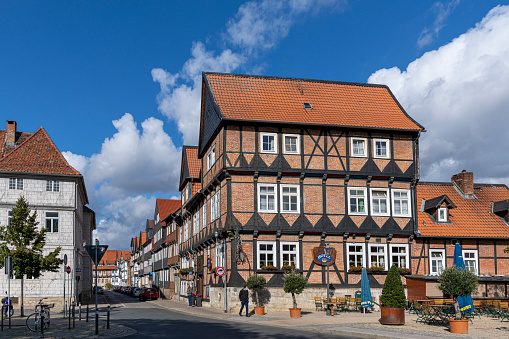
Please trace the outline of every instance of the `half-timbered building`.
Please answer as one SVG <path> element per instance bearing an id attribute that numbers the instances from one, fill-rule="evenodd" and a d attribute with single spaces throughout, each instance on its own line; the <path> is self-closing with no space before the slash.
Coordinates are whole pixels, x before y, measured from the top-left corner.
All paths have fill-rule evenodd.
<path id="1" fill-rule="evenodd" d="M 351 294 L 360 289 L 360 273 L 357 266 L 376 267 L 386 272 L 392 264 L 411 270 L 410 246 L 417 228 L 415 186 L 419 178 L 419 137 L 424 128 L 406 113 L 387 86 L 315 80 L 212 73 L 203 73 L 200 137 L 195 157 L 200 160 L 201 173 L 195 173 L 200 189 L 189 188 L 190 179 L 181 180 L 183 228 L 180 249 L 181 256 L 195 258 L 196 262 L 184 260 L 195 267 L 196 288 L 212 306 L 229 310 L 238 305 L 238 290 L 249 276 L 255 273 L 266 276 L 270 309 L 283 309 L 291 306 L 291 299 L 282 291 L 283 275 L 287 268 L 294 268 L 309 278 L 309 284 L 301 298 L 302 307 L 312 307 L 312 296 L 324 295 L 327 278 L 326 265 L 317 258 L 327 243 L 332 247 L 334 260 L 330 264 L 330 283 L 336 294 Z M 378 294 L 386 275 L 380 274 L 371 283 L 374 295 Z M 218 276 L 215 270 L 218 266 L 226 269 L 225 276 Z M 193 148 L 185 147 L 183 153 L 183 171 L 185 156 Z M 224 278 L 227 284 L 225 304 Z"/>

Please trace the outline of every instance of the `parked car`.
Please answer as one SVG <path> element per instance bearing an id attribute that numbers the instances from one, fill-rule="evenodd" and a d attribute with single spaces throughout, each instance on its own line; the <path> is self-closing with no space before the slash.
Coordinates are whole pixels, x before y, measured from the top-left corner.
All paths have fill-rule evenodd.
<path id="1" fill-rule="evenodd" d="M 140 291 L 141 293 L 141 288 L 138 287 L 134 289 L 133 294 L 134 297 L 139 297 Z"/>
<path id="2" fill-rule="evenodd" d="M 102 286 L 97 286 L 97 294 L 104 294 L 104 290 Z M 93 292 L 95 295 L 95 285 L 93 288 Z"/>
<path id="3" fill-rule="evenodd" d="M 140 301 L 145 300 L 149 300 L 158 299 L 158 291 L 154 288 L 145 288 L 140 291 L 139 298 Z"/>

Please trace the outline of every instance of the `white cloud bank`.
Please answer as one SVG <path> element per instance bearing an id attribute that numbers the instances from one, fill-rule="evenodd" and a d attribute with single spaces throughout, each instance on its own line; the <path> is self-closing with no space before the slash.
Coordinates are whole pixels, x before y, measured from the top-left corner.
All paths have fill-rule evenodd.
<path id="1" fill-rule="evenodd" d="M 509 6 L 497 6 L 490 11 L 480 23 L 448 44 L 425 54 L 408 65 L 407 69 L 402 71 L 396 67 L 389 69 L 382 69 L 370 75 L 368 82 L 388 85 L 407 112 L 428 130 L 421 135 L 421 180 L 449 180 L 452 175 L 464 169 L 474 172 L 476 182 L 495 182 L 509 184 L 509 159 L 508 155 L 509 135 Z"/>

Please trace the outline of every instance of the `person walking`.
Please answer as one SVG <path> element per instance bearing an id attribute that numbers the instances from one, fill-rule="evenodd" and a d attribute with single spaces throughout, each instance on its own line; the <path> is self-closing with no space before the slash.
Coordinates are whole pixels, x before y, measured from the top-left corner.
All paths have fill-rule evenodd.
<path id="1" fill-rule="evenodd" d="M 239 292 L 239 298 L 241 302 L 241 308 L 239 312 L 239 316 L 242 316 L 242 312 L 245 306 L 246 310 L 246 317 L 249 317 L 248 306 L 249 301 L 249 297 L 247 287 L 247 285 L 244 285 L 243 289 Z"/>
<path id="2" fill-rule="evenodd" d="M 189 306 L 187 307 L 192 307 L 193 305 L 193 290 L 192 286 L 189 286 L 187 289 L 187 295 L 189 303 Z"/>

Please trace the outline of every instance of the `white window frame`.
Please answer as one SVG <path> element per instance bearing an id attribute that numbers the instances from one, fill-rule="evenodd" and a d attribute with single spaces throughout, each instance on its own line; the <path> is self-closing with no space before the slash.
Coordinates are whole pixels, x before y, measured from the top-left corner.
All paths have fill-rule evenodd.
<path id="1" fill-rule="evenodd" d="M 392 189 L 391 192 L 391 196 L 392 210 L 393 216 L 402 217 L 411 217 L 411 191 L 408 189 Z M 396 213 L 395 208 L 395 200 L 394 193 L 396 193 L 397 192 L 406 192 L 407 194 L 408 209 L 408 213 L 406 214 L 400 214 Z"/>
<path id="2" fill-rule="evenodd" d="M 222 243 L 217 243 L 215 249 L 215 267 L 224 267 L 224 244 Z"/>
<path id="3" fill-rule="evenodd" d="M 404 255 L 405 259 L 405 267 L 402 267 L 398 266 L 396 267 L 405 268 L 410 268 L 409 264 L 409 258 L 410 260 L 409 253 L 409 245 L 407 244 L 390 244 L 389 249 L 390 253 L 389 254 L 390 264 L 391 268 L 395 263 L 393 259 L 393 249 L 396 248 L 405 248 L 406 250 Z M 399 253 L 396 254 L 399 257 L 403 257 L 403 255 Z"/>
<path id="4" fill-rule="evenodd" d="M 207 171 L 211 169 L 211 168 L 214 164 L 216 160 L 215 151 L 216 149 L 215 144 L 208 153 L 207 156 Z"/>
<path id="5" fill-rule="evenodd" d="M 282 267 L 285 261 L 283 260 L 283 256 L 285 253 L 290 254 L 295 254 L 296 256 L 294 265 L 296 269 L 300 269 L 300 264 L 299 266 L 300 261 L 299 250 L 299 242 L 280 242 L 280 246 L 279 251 L 280 251 L 279 255 L 280 263 L 281 267 Z M 283 245 L 295 245 L 296 247 L 295 251 L 284 251 L 283 249 Z M 288 265 L 291 265 L 290 261 Z"/>
<path id="6" fill-rule="evenodd" d="M 7 217 L 7 226 L 10 227 L 11 225 L 11 220 L 13 216 L 13 212 L 12 210 L 8 210 Z"/>
<path id="7" fill-rule="evenodd" d="M 9 178 L 9 189 L 22 190 L 24 189 L 24 185 L 23 178 Z"/>
<path id="8" fill-rule="evenodd" d="M 192 182 L 190 181 L 187 186 L 186 189 L 186 201 L 189 201 L 192 197 Z"/>
<path id="9" fill-rule="evenodd" d="M 215 194 L 211 197 L 211 222 L 219 218 L 220 214 L 220 190 L 217 190 Z"/>
<path id="10" fill-rule="evenodd" d="M 184 236 L 184 241 L 187 241 L 189 238 L 189 221 L 188 219 L 184 225 L 184 231 L 183 238 Z"/>
<path id="11" fill-rule="evenodd" d="M 296 134 L 283 134 L 283 153 L 286 154 L 300 154 L 300 135 Z M 296 151 L 290 151 L 286 150 L 286 139 L 290 137 L 292 138 L 296 138 Z"/>
<path id="12" fill-rule="evenodd" d="M 388 139 L 375 138 L 374 140 L 373 138 L 373 157 L 376 158 L 385 159 L 389 159 L 390 157 L 390 140 Z M 377 154 L 377 150 L 376 143 L 378 142 L 385 142 L 386 144 L 386 154 L 385 156 Z"/>
<path id="13" fill-rule="evenodd" d="M 357 137 L 351 137 L 351 141 L 350 144 L 351 148 L 351 152 L 350 152 L 352 157 L 367 157 L 367 138 Z M 362 141 L 364 144 L 364 152 L 361 154 L 354 154 L 354 141 Z"/>
<path id="14" fill-rule="evenodd" d="M 257 187 L 257 196 L 258 208 L 258 212 L 267 213 L 277 213 L 278 202 L 277 185 L 275 184 L 258 184 Z M 272 187 L 274 190 L 274 209 L 270 210 L 271 209 L 262 209 L 261 206 L 261 194 L 260 192 L 262 187 Z M 267 208 L 268 206 L 268 201 L 267 203 Z"/>
<path id="15" fill-rule="evenodd" d="M 370 199 L 371 211 L 371 215 L 376 216 L 389 216 L 390 214 L 390 198 L 389 189 L 387 188 L 371 188 L 370 191 Z M 374 211 L 374 207 L 375 205 L 373 201 L 374 199 L 373 191 L 382 191 L 386 193 L 386 205 L 387 211 L 384 213 L 376 212 Z"/>
<path id="16" fill-rule="evenodd" d="M 257 244 L 257 269 L 261 269 L 261 262 L 260 255 L 261 251 L 260 249 L 260 245 L 272 245 L 272 251 L 265 250 L 263 251 L 266 255 L 272 253 L 273 261 L 273 265 L 277 267 L 278 263 L 277 262 L 276 243 L 277 242 L 263 241 L 258 241 Z"/>
<path id="17" fill-rule="evenodd" d="M 285 213 L 300 214 L 300 185 L 281 184 L 280 187 L 280 207 L 281 213 Z M 290 196 L 288 197 L 296 196 L 297 198 L 297 209 L 295 210 L 285 210 L 283 200 L 285 196 Z M 285 193 L 283 192 L 283 188 L 295 188 L 297 189 L 296 193 Z"/>
<path id="18" fill-rule="evenodd" d="M 387 248 L 387 244 L 379 243 L 371 243 L 369 244 L 368 245 L 368 256 L 366 264 L 366 267 L 372 267 L 371 264 L 371 254 L 379 256 L 379 252 L 373 252 L 372 248 L 375 247 L 383 247 L 384 251 L 383 257 L 384 259 L 384 263 L 383 267 L 386 272 L 389 269 L 388 264 L 387 255 L 388 257 Z"/>
<path id="19" fill-rule="evenodd" d="M 442 207 L 437 209 L 437 221 L 440 222 L 447 222 L 448 220 L 448 208 L 442 208 Z M 441 213 L 439 212 L 444 212 L 444 217 L 441 217 Z"/>
<path id="20" fill-rule="evenodd" d="M 348 187 L 348 198 L 347 205 L 348 215 L 367 215 L 368 213 L 368 203 L 367 188 L 365 187 Z M 350 205 L 351 193 L 349 193 L 353 190 L 362 190 L 364 193 L 364 201 L 365 205 L 364 208 L 364 212 L 353 212 L 350 210 L 351 206 Z M 357 201 L 357 207 L 359 207 L 358 200 Z"/>
<path id="21" fill-rule="evenodd" d="M 47 180 L 46 183 L 46 191 L 51 192 L 59 192 L 59 181 L 49 180 Z"/>
<path id="22" fill-rule="evenodd" d="M 260 153 L 269 153 L 273 154 L 277 153 L 278 144 L 277 141 L 277 133 L 260 132 Z M 270 136 L 274 137 L 274 149 L 272 150 L 264 150 L 263 137 L 266 136 Z"/>
<path id="23" fill-rule="evenodd" d="M 207 201 L 205 201 L 202 207 L 202 228 L 206 228 L 207 224 Z"/>
<path id="24" fill-rule="evenodd" d="M 349 257 L 350 259 L 350 254 L 360 254 L 360 252 L 357 252 L 351 251 L 350 246 L 361 246 L 362 248 L 362 263 L 361 261 L 360 265 L 354 265 L 357 266 L 364 266 L 365 268 L 366 261 L 365 244 L 363 243 L 347 243 L 347 253 L 346 262 L 348 267 L 347 268 L 349 269 L 351 267 Z"/>
<path id="25" fill-rule="evenodd" d="M 199 233 L 200 227 L 200 214 L 198 210 L 193 216 L 193 235 L 197 235 Z"/>
<path id="26" fill-rule="evenodd" d="M 467 264 L 467 260 L 465 254 L 474 254 L 474 258 L 472 259 L 470 259 L 469 257 L 468 261 L 472 261 L 473 260 L 475 263 L 475 272 L 473 272 L 477 275 L 479 275 L 479 268 L 478 251 L 476 250 L 462 250 L 462 254 L 466 269 L 469 269 L 469 267 Z"/>
<path id="27" fill-rule="evenodd" d="M 59 228 L 59 213 L 57 212 L 52 211 L 48 211 L 46 212 L 45 213 L 45 229 L 46 229 L 48 233 L 57 233 L 60 231 Z M 56 216 L 48 216 L 49 213 L 54 214 L 56 213 Z M 56 231 L 54 230 L 55 222 L 56 220 L 56 226 L 57 230 Z M 50 223 L 50 227 L 48 230 L 48 220 Z"/>
<path id="28" fill-rule="evenodd" d="M 442 262 L 442 271 L 446 268 L 445 251 L 445 249 L 430 249 L 429 252 L 429 269 L 430 275 L 441 275 L 441 270 L 440 272 L 435 270 L 433 270 L 433 261 Z M 440 253 L 441 255 L 441 259 L 436 257 L 433 257 L 432 253 Z M 438 264 L 437 267 L 438 269 Z"/>

